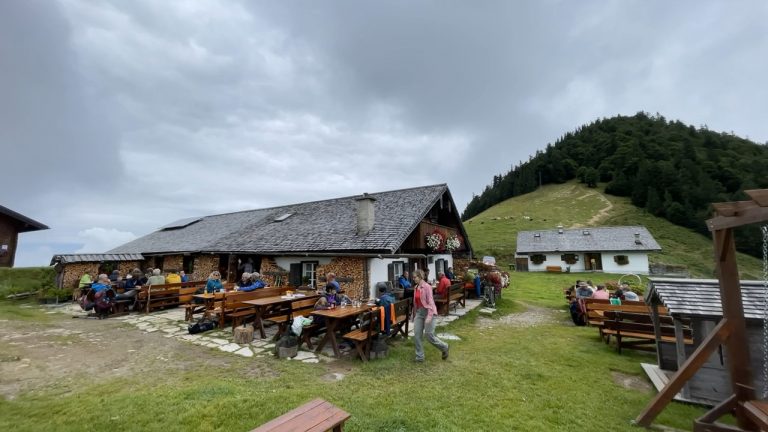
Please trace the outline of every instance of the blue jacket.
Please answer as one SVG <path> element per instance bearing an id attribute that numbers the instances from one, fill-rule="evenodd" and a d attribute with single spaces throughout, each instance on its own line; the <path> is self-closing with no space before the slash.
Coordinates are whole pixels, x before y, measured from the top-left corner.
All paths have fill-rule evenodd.
<path id="1" fill-rule="evenodd" d="M 398 281 L 398 282 L 403 289 L 409 289 L 411 288 L 411 284 L 405 277 L 401 275 Z"/>
<path id="2" fill-rule="evenodd" d="M 331 281 L 333 282 L 329 282 L 329 284 L 334 286 L 336 292 L 338 293 L 341 289 L 339 283 L 335 280 Z"/>
<path id="3" fill-rule="evenodd" d="M 266 285 L 263 281 L 259 280 L 257 280 L 249 285 L 242 287 L 239 288 L 240 291 L 250 292 L 251 291 L 258 289 L 264 288 Z"/>
<path id="4" fill-rule="evenodd" d="M 220 280 L 210 279 L 209 279 L 206 284 L 206 292 L 209 293 L 217 292 L 223 288 L 223 286 Z"/>
<path id="5" fill-rule="evenodd" d="M 394 297 L 388 293 L 384 293 L 379 299 L 377 303 L 383 308 L 385 316 L 384 319 L 384 332 L 386 335 L 390 335 L 391 325 L 393 320 L 392 313 L 390 305 L 394 304 L 396 301 Z"/>
<path id="6" fill-rule="evenodd" d="M 93 292 L 98 292 L 112 287 L 101 283 L 96 282 L 91 285 L 91 288 L 95 291 Z"/>

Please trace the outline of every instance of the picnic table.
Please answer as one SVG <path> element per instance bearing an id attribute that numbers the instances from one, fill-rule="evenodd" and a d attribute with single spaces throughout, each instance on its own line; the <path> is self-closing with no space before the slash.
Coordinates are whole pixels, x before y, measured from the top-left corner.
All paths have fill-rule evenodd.
<path id="1" fill-rule="evenodd" d="M 333 309 L 321 310 L 314 311 L 311 315 L 324 317 L 326 324 L 326 332 L 323 338 L 319 343 L 315 350 L 316 353 L 320 353 L 327 342 L 331 341 L 335 356 L 340 358 L 340 352 L 335 334 L 336 329 L 341 322 L 349 319 L 369 310 L 376 305 L 364 304 L 358 307 L 348 306 L 343 307 L 338 306 Z"/>
<path id="2" fill-rule="evenodd" d="M 276 309 L 285 308 L 286 304 L 290 308 L 293 302 L 301 300 L 314 299 L 318 298 L 322 295 L 316 293 L 303 295 L 303 294 L 289 296 L 285 295 L 277 296 L 273 296 L 244 301 L 242 302 L 254 306 L 256 311 L 256 317 L 254 322 L 254 326 L 258 325 L 260 336 L 263 339 L 267 337 L 264 329 L 263 321 L 266 315 L 271 311 Z M 291 312 L 289 309 L 288 313 L 289 314 L 288 319 L 290 319 Z"/>

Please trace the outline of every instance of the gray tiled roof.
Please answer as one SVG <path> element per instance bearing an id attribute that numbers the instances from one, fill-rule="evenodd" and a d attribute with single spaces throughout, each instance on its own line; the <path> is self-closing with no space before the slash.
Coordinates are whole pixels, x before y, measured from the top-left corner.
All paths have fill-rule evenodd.
<path id="1" fill-rule="evenodd" d="M 710 317 L 722 317 L 722 310 L 718 280 L 685 279 L 649 278 L 649 289 L 646 294 L 646 301 L 664 304 L 673 315 Z M 741 281 L 742 298 L 745 317 L 752 319 L 762 319 L 764 315 L 765 288 L 762 281 Z"/>
<path id="2" fill-rule="evenodd" d="M 130 261 L 141 261 L 145 259 L 141 254 L 135 253 L 108 253 L 104 254 L 64 254 L 54 255 L 51 261 L 51 266 L 57 262 L 64 264 L 80 262 L 100 262 L 104 261 L 107 262 L 111 261 L 114 262 L 121 261 L 119 262 Z"/>
<path id="3" fill-rule="evenodd" d="M 591 227 L 575 229 L 564 229 L 561 235 L 558 230 L 528 231 L 519 231 L 517 238 L 517 253 L 570 252 L 628 251 L 654 251 L 661 250 L 660 246 L 646 228 L 642 226 L 623 226 L 621 227 Z M 635 234 L 639 234 L 639 243 L 636 242 Z M 535 237 L 536 233 L 541 237 Z"/>
<path id="4" fill-rule="evenodd" d="M 396 251 L 432 207 L 448 189 L 445 184 L 369 194 L 374 198 L 374 227 L 368 234 L 360 236 L 356 235 L 357 221 L 356 212 L 358 195 L 348 197 L 203 217 L 198 221 L 177 229 L 160 230 L 108 251 L 108 253 L 142 253 L 146 254 L 180 252 L 250 252 L 254 253 L 305 252 L 328 252 L 335 251 L 392 253 Z M 279 223 L 273 220 L 287 213 L 293 214 Z"/>

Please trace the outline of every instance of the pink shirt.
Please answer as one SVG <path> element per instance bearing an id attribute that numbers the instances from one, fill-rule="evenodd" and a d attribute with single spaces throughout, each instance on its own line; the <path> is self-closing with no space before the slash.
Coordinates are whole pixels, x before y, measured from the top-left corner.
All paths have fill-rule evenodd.
<path id="1" fill-rule="evenodd" d="M 609 294 L 606 290 L 602 289 L 604 290 L 598 290 L 594 292 L 592 298 L 597 299 L 609 299 Z"/>
<path id="2" fill-rule="evenodd" d="M 432 291 L 432 287 L 426 282 L 422 280 L 416 288 L 418 292 L 419 299 L 422 306 L 427 309 L 427 320 L 431 319 L 432 315 L 437 315 L 437 309 L 435 304 Z M 415 312 L 417 308 L 414 308 L 414 314 Z"/>

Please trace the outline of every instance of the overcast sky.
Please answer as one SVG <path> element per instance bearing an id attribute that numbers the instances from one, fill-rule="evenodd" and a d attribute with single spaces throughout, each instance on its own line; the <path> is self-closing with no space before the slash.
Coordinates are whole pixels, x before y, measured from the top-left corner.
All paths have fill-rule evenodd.
<path id="1" fill-rule="evenodd" d="M 644 111 L 764 142 L 768 141 L 768 1 L 644 1 L 385 1 L 160 1 L 10 0 L 0 2 L 0 177 L 0 204 L 49 225 L 51 230 L 21 234 L 16 266 L 47 265 L 54 253 L 101 252 L 181 218 L 447 182 L 460 209 L 493 178 L 569 131 L 596 118 Z"/>

